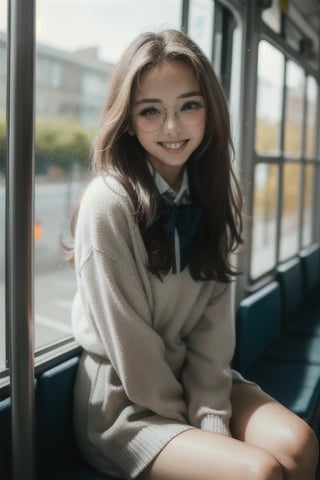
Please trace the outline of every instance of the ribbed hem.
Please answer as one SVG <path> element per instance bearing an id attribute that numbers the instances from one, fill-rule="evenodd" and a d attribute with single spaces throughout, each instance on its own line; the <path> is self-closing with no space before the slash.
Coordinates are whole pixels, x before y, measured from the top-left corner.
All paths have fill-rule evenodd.
<path id="1" fill-rule="evenodd" d="M 128 476 L 133 479 L 141 473 L 173 438 L 184 431 L 194 428 L 192 426 L 184 424 L 160 424 L 146 427 L 139 432 L 134 439 L 131 440 L 126 447 L 114 449 L 112 453 L 113 460 L 115 464 L 121 465 L 121 470 L 128 472 Z"/>
<path id="2" fill-rule="evenodd" d="M 227 436 L 231 436 L 229 428 L 225 421 L 222 417 L 215 415 L 206 415 L 208 416 L 204 417 L 201 423 L 201 428 L 204 430 L 211 432 L 220 433 Z"/>

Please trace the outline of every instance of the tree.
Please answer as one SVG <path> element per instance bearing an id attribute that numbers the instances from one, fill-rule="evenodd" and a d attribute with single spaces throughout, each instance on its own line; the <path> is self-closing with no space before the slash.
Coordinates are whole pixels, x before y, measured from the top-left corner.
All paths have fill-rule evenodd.
<path id="1" fill-rule="evenodd" d="M 36 124 L 36 173 L 46 173 L 50 167 L 58 167 L 65 172 L 69 172 L 76 164 L 78 168 L 87 170 L 90 153 L 91 133 L 82 127 L 77 119 L 72 117 L 58 117 L 54 118 L 40 118 Z"/>

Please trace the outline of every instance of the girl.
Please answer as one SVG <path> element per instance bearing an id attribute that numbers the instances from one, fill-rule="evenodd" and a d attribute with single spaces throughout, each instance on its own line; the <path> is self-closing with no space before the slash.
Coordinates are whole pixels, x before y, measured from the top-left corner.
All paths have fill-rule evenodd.
<path id="1" fill-rule="evenodd" d="M 88 461 L 100 471 L 115 477 L 157 480 L 310 480 L 314 478 L 317 459 L 317 442 L 310 428 L 301 420 L 230 368 L 235 342 L 231 281 L 237 273 L 229 261 L 230 254 L 241 242 L 240 194 L 231 167 L 229 118 L 223 93 L 208 60 L 194 43 L 180 31 L 168 30 L 158 34 L 146 32 L 134 41 L 123 56 L 115 70 L 94 149 L 93 165 L 96 176 L 82 198 L 78 214 L 75 235 L 74 258 L 79 289 L 73 307 L 73 325 L 75 337 L 84 349 L 77 376 L 75 391 L 75 427 L 80 448 Z"/>

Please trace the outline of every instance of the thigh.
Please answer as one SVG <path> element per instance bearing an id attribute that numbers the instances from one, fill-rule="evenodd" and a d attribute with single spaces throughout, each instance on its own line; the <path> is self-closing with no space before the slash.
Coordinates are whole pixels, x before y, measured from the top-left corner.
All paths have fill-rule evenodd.
<path id="1" fill-rule="evenodd" d="M 276 457 L 286 472 L 305 468 L 313 471 L 317 460 L 318 452 L 317 440 L 313 431 L 304 421 L 262 390 L 252 385 L 238 382 L 234 384 L 231 396 L 232 408 L 232 415 L 230 427 L 232 434 L 236 439 L 266 450 Z M 305 476 L 306 480 L 311 477 Z"/>
<path id="2" fill-rule="evenodd" d="M 275 442 L 277 438 L 288 441 L 292 438 L 296 437 L 304 428 L 308 428 L 305 422 L 290 411 L 265 392 L 256 386 L 241 382 L 237 382 L 233 386 L 231 397 L 232 407 L 232 415 L 230 427 L 233 436 L 239 440 L 252 444 L 261 446 L 264 448 Z"/>
<path id="3" fill-rule="evenodd" d="M 212 433 L 197 429 L 191 429 L 180 434 L 170 441 L 164 448 L 149 467 L 140 475 L 139 480 L 222 480 L 230 479 L 235 480 L 258 480 L 263 479 L 282 480 L 282 471 L 280 465 L 275 458 L 263 450 L 232 438 L 216 433 Z"/>

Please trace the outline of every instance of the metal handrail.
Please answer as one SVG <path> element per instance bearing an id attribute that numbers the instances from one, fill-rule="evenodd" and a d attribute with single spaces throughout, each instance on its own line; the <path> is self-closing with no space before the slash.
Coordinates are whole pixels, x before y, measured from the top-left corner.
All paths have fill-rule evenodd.
<path id="1" fill-rule="evenodd" d="M 6 308 L 7 324 L 10 329 L 10 355 L 9 359 L 12 407 L 12 460 L 14 480 L 33 480 L 35 473 L 34 450 L 34 337 L 33 314 L 33 245 L 34 145 L 34 82 L 35 60 L 35 0 L 11 0 L 8 27 L 9 52 L 8 127 L 8 160 L 6 218 Z"/>

